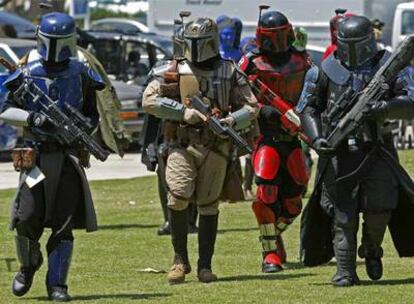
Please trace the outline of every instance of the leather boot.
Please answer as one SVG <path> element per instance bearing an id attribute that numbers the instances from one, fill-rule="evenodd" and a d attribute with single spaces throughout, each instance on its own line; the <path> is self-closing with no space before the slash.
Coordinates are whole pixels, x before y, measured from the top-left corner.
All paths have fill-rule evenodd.
<path id="1" fill-rule="evenodd" d="M 198 248 L 199 253 L 198 268 L 197 274 L 200 282 L 207 283 L 217 281 L 217 277 L 212 271 L 211 263 L 214 252 L 214 248 L 217 234 L 218 222 L 218 214 L 216 215 L 200 215 L 199 219 Z"/>
<path id="2" fill-rule="evenodd" d="M 171 231 L 169 221 L 165 221 L 167 222 L 164 222 L 162 226 L 161 225 L 157 232 L 157 235 L 161 236 L 164 235 L 170 235 L 171 233 Z"/>
<path id="3" fill-rule="evenodd" d="M 371 280 L 378 280 L 382 277 L 383 271 L 383 267 L 381 259 L 383 255 L 383 250 L 381 246 L 388 223 L 391 217 L 390 212 L 383 212 L 381 213 L 364 213 L 363 216 L 364 221 L 363 225 L 362 236 L 362 244 L 358 250 L 358 254 L 361 258 L 365 258 L 366 271 L 368 275 Z"/>
<path id="4" fill-rule="evenodd" d="M 356 231 L 357 227 L 354 223 L 346 225 L 341 225 L 335 224 L 334 231 L 335 231 L 334 244 L 334 249 L 335 255 L 337 262 L 337 271 L 332 280 L 332 284 L 337 287 L 346 287 L 355 285 L 359 285 L 359 279 L 356 272 Z"/>
<path id="5" fill-rule="evenodd" d="M 16 236 L 15 239 L 16 248 L 18 259 L 21 265 L 20 270 L 16 275 L 12 283 L 12 291 L 14 295 L 20 297 L 27 293 L 31 288 L 35 272 L 40 268 L 43 262 L 42 255 L 40 249 L 40 243 L 33 241 L 26 237 L 20 236 Z"/>
<path id="6" fill-rule="evenodd" d="M 170 284 L 176 284 L 183 283 L 185 279 L 185 275 L 191 272 L 191 268 L 188 257 L 187 245 L 188 225 L 188 209 L 178 211 L 170 209 L 171 239 L 175 254 L 172 268 L 168 274 L 167 279 Z"/>
<path id="7" fill-rule="evenodd" d="M 69 271 L 73 249 L 73 242 L 68 240 L 61 240 L 58 244 L 48 256 L 48 270 L 46 280 L 46 284 L 48 296 L 49 300 L 60 302 L 67 302 L 72 299 L 68 293 L 67 279 Z"/>

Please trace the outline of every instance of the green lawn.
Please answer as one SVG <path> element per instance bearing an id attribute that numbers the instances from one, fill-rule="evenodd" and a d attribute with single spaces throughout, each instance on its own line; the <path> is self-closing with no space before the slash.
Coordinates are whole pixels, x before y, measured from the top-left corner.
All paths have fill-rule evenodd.
<path id="1" fill-rule="evenodd" d="M 345 289 L 335 289 L 328 283 L 335 270 L 334 264 L 315 268 L 303 268 L 298 262 L 298 220 L 285 234 L 289 263 L 286 270 L 279 274 L 267 275 L 260 273 L 261 253 L 255 219 L 251 211 L 250 203 L 222 204 L 216 251 L 213 263 L 214 271 L 219 275 L 220 281 L 206 285 L 198 282 L 194 273 L 189 274 L 186 285 L 169 286 L 166 281 L 166 274 L 143 273 L 138 270 L 149 267 L 168 270 L 172 259 L 172 251 L 169 237 L 157 237 L 156 230 L 162 219 L 156 191 L 156 179 L 152 177 L 127 180 L 93 182 L 92 187 L 98 215 L 100 230 L 89 235 L 82 231 L 76 231 L 75 253 L 69 281 L 70 291 L 76 303 L 388 303 L 414 303 L 414 259 L 399 259 L 387 235 L 384 246 L 385 252 L 384 261 L 385 267 L 383 280 L 377 283 L 369 281 L 365 272 L 363 262 L 359 261 L 359 275 L 362 281 L 362 286 Z M 15 260 L 11 262 L 11 270 L 7 266 L 8 259 L 15 259 L 15 252 L 13 242 L 13 233 L 7 230 L 9 203 L 15 191 L 0 191 L 0 303 L 41 303 L 46 301 L 44 281 L 46 266 L 37 273 L 32 290 L 22 299 L 13 298 L 10 289 L 11 281 L 18 266 Z M 197 256 L 196 235 L 191 235 L 189 241 L 191 262 L 195 269 Z M 402 152 L 402 159 L 412 173 L 414 173 L 413 152 Z M 43 245 L 47 237 L 46 234 L 42 240 Z"/>

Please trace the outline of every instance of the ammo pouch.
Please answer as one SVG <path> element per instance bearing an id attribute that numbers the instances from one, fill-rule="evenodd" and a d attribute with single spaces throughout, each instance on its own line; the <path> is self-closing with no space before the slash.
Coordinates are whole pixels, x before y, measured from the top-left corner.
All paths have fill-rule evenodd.
<path id="1" fill-rule="evenodd" d="M 14 169 L 19 172 L 22 171 L 29 171 L 35 167 L 36 165 L 36 159 L 38 154 L 36 150 L 32 148 L 16 148 L 12 151 L 11 155 L 13 163 Z"/>
<path id="2" fill-rule="evenodd" d="M 242 170 L 240 164 L 239 158 L 232 158 L 227 167 L 227 171 L 222 191 L 220 196 L 220 200 L 225 201 L 233 201 L 231 202 L 243 201 L 245 200 L 242 185 Z"/>

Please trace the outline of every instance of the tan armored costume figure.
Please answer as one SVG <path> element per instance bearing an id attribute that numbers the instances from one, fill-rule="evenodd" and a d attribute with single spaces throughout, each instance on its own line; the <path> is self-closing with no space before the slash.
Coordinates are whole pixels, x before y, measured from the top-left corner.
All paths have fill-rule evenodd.
<path id="1" fill-rule="evenodd" d="M 168 275 L 169 283 L 182 283 L 191 269 L 187 252 L 187 209 L 190 201 L 196 201 L 199 211 L 199 256 L 197 274 L 200 282 L 209 282 L 217 280 L 211 269 L 211 263 L 217 231 L 218 215 L 218 202 L 223 186 L 229 161 L 234 145 L 229 138 L 216 135 L 209 129 L 206 123 L 207 117 L 201 114 L 191 106 L 191 98 L 197 94 L 201 94 L 205 103 L 211 106 L 213 116 L 220 118 L 222 122 L 238 130 L 247 129 L 255 118 L 257 102 L 249 87 L 246 79 L 233 62 L 221 59 L 219 55 L 217 25 L 210 18 L 200 18 L 185 25 L 184 35 L 185 53 L 183 59 L 171 62 L 154 70 L 155 78 L 144 92 L 143 104 L 145 111 L 167 121 L 166 131 L 172 143 L 167 162 L 166 178 L 169 190 L 168 203 L 170 214 L 172 242 L 175 254 L 173 267 Z"/>

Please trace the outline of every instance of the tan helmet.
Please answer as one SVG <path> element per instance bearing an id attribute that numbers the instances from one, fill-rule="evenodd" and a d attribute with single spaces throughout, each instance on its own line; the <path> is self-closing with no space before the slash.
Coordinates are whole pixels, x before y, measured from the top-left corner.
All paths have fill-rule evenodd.
<path id="1" fill-rule="evenodd" d="M 184 33 L 184 57 L 190 61 L 194 63 L 198 63 L 203 62 L 214 57 L 219 56 L 219 47 L 218 30 L 217 25 L 212 19 L 208 18 L 199 18 L 189 23 L 185 26 Z"/>

